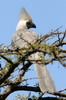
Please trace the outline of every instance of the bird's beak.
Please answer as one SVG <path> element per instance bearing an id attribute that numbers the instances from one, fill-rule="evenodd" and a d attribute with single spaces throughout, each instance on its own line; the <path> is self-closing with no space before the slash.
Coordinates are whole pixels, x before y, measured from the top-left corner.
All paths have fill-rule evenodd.
<path id="1" fill-rule="evenodd" d="M 33 22 L 31 26 L 34 28 L 36 28 L 36 26 Z"/>

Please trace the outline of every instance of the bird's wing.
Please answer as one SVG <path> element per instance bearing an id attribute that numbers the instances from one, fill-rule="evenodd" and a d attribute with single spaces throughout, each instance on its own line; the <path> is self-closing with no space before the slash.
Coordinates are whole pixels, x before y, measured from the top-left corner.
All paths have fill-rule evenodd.
<path id="1" fill-rule="evenodd" d="M 21 48 L 25 46 L 26 46 L 27 43 L 35 42 L 38 38 L 39 40 L 39 35 L 35 34 L 36 33 L 32 31 L 27 29 L 21 29 L 23 30 L 19 30 L 15 32 L 12 39 L 12 43 L 13 47 L 20 47 L 18 48 L 22 47 Z"/>

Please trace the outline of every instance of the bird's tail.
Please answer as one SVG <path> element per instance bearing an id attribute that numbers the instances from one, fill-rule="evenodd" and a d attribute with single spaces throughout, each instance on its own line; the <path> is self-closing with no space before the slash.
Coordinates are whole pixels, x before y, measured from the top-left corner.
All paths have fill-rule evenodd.
<path id="1" fill-rule="evenodd" d="M 39 85 L 40 88 L 43 93 L 50 91 L 48 92 L 54 92 L 55 90 L 55 86 L 50 74 L 46 66 L 44 66 L 46 65 L 42 63 L 42 59 L 44 58 L 43 53 L 41 53 L 37 52 L 33 54 L 29 57 L 29 61 L 30 59 L 34 65 L 35 65 L 35 69 L 37 74 Z M 33 60 L 34 61 L 32 61 L 32 60 Z"/>
<path id="2" fill-rule="evenodd" d="M 39 85 L 40 88 L 43 93 L 48 92 L 46 91 L 53 92 L 55 91 L 55 86 L 53 81 L 47 68 L 44 64 L 41 64 L 35 63 L 35 69 L 37 74 Z"/>

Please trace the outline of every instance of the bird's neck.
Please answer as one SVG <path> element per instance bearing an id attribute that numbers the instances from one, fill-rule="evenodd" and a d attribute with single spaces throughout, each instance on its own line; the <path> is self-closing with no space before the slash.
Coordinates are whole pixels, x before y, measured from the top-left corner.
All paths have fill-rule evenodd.
<path id="1" fill-rule="evenodd" d="M 17 31 L 23 29 L 27 29 L 25 22 L 26 24 L 26 22 L 22 20 L 20 20 L 17 25 L 16 30 Z"/>

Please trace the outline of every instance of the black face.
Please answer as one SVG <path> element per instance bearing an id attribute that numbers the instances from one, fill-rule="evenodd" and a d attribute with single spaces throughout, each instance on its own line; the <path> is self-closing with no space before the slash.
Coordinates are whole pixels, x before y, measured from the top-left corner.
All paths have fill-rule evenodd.
<path id="1" fill-rule="evenodd" d="M 36 28 L 36 25 L 33 23 L 29 21 L 26 23 L 26 25 L 28 29 L 31 28 Z"/>

